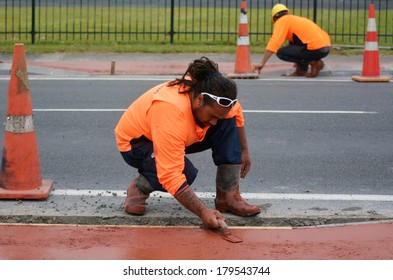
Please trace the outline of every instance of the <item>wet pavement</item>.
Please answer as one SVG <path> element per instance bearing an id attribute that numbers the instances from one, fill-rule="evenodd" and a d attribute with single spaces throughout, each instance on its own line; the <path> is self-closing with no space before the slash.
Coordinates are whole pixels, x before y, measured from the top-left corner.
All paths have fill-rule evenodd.
<path id="1" fill-rule="evenodd" d="M 94 225 L 103 216 L 89 215 L 77 225 L 67 224 L 67 218 L 75 214 L 65 208 L 61 217 L 56 213 L 43 213 L 48 219 L 42 219 L 42 224 L 31 224 L 28 218 L 43 211 L 40 204 L 32 203 L 21 204 L 16 201 L 9 201 L 11 212 L 1 209 L 1 221 L 6 223 L 0 225 L 0 260 L 44 260 L 48 259 L 99 260 L 219 260 L 257 260 L 261 259 L 272 260 L 393 260 L 393 221 L 385 221 L 310 227 L 229 227 L 232 232 L 244 241 L 240 243 L 230 243 L 214 232 L 204 230 L 198 227 L 198 220 L 186 213 L 185 218 L 187 226 L 170 225 L 170 220 L 165 221 L 165 226 L 154 226 L 153 215 L 146 220 L 134 219 L 133 224 L 141 225 L 127 225 L 127 217 L 119 220 L 112 225 Z M 92 77 L 96 75 L 126 76 L 131 75 L 182 75 L 191 59 L 199 58 L 202 54 L 167 54 L 163 55 L 149 54 L 48 54 L 46 55 L 27 55 L 27 64 L 30 77 Z M 326 67 L 320 73 L 320 78 L 339 77 L 349 79 L 351 75 L 358 75 L 362 68 L 362 56 L 343 57 L 339 56 L 330 56 L 325 59 Z M 294 71 L 290 64 L 271 59 L 270 63 L 263 70 L 260 78 L 269 77 L 280 78 L 281 74 Z M 225 54 L 207 54 L 208 57 L 218 62 L 221 72 L 228 74 L 234 71 L 234 56 Z M 393 76 L 393 56 L 381 57 L 381 75 Z M 0 59 L 0 76 L 6 77 L 11 67 L 12 59 L 11 55 L 2 55 Z M 13 216 L 24 215 L 28 217 L 22 223 L 13 223 Z M 84 198 L 86 209 L 90 208 L 89 197 Z M 261 215 L 257 219 L 258 223 L 263 225 L 265 217 Z M 259 61 L 262 56 L 252 55 L 253 62 Z M 110 195 L 109 199 L 118 201 L 117 195 Z M 116 204 L 117 209 L 122 212 L 121 205 Z M 288 220 L 300 218 L 288 216 Z M 233 217 L 228 216 L 229 225 Z M 289 203 L 304 203 L 293 201 Z M 112 213 L 114 209 L 107 209 Z M 73 221 L 79 220 L 74 217 Z"/>

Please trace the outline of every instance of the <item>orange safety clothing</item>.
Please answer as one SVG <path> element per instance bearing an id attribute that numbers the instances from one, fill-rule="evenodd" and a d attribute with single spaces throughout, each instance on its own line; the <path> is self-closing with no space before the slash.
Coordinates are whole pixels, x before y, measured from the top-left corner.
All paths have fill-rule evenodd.
<path id="1" fill-rule="evenodd" d="M 192 111 L 190 98 L 188 94 L 178 94 L 178 86 L 168 87 L 166 82 L 149 90 L 139 97 L 136 101 L 131 104 L 122 116 L 115 129 L 115 133 L 117 145 L 120 152 L 127 152 L 131 150 L 130 140 L 143 136 L 152 141 L 157 171 L 157 176 L 164 189 L 173 195 L 186 182 L 186 178 L 183 173 L 184 167 L 185 148 L 196 142 L 203 140 L 209 127 L 201 128 L 196 124 Z M 230 111 L 226 118 L 236 117 L 236 125 L 240 127 L 244 126 L 244 119 L 241 106 L 238 101 Z"/>
<path id="2" fill-rule="evenodd" d="M 306 18 L 293 15 L 284 15 L 277 20 L 274 24 L 273 33 L 266 47 L 266 49 L 276 54 L 282 44 L 284 43 L 285 39 L 293 43 L 294 42 L 293 37 L 295 35 L 306 45 L 308 50 L 316 50 L 325 47 L 330 47 L 331 44 L 329 35 L 316 24 L 312 21 Z"/>

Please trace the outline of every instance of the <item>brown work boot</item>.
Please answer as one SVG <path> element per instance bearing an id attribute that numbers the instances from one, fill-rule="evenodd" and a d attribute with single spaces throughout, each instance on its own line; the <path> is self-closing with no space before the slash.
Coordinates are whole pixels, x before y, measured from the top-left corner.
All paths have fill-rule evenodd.
<path id="1" fill-rule="evenodd" d="M 146 201 L 150 194 L 153 190 L 149 183 L 145 177 L 140 175 L 132 181 L 129 186 L 127 192 L 127 196 L 125 202 L 125 211 L 130 214 L 135 215 L 144 215 L 146 206 Z"/>
<path id="2" fill-rule="evenodd" d="M 296 69 L 293 73 L 289 74 L 282 74 L 282 76 L 306 76 L 308 68 L 308 64 L 304 64 L 294 63 L 294 66 Z"/>
<path id="3" fill-rule="evenodd" d="M 246 202 L 241 196 L 239 190 L 240 173 L 241 165 L 221 165 L 217 167 L 216 186 L 216 191 L 215 206 L 218 211 L 223 212 L 230 212 L 236 215 L 241 216 L 255 216 L 261 212 L 261 208 L 256 205 L 251 205 Z"/>
<path id="4" fill-rule="evenodd" d="M 317 60 L 319 61 L 312 61 L 310 64 L 311 68 L 311 72 L 306 74 L 306 77 L 311 78 L 316 77 L 319 73 L 324 67 L 324 62 L 321 60 Z"/>

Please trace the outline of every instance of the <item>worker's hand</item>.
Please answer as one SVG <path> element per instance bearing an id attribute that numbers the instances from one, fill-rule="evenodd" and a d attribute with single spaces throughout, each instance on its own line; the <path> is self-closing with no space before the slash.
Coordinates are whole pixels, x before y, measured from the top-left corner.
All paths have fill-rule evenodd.
<path id="1" fill-rule="evenodd" d="M 242 152 L 241 159 L 241 170 L 240 172 L 241 178 L 245 178 L 249 171 L 250 170 L 252 161 L 251 158 L 250 154 L 247 152 Z"/>
<path id="2" fill-rule="evenodd" d="M 258 71 L 258 73 L 259 75 L 261 71 L 265 64 L 266 63 L 262 63 L 262 62 L 258 64 L 255 64 L 254 67 L 254 71 Z"/>
<path id="3" fill-rule="evenodd" d="M 224 217 L 219 211 L 210 209 L 211 208 L 207 208 L 202 212 L 200 217 L 204 225 L 207 229 L 219 229 L 220 227 L 220 223 L 219 225 L 218 219 L 224 220 L 225 222 L 225 218 Z"/>

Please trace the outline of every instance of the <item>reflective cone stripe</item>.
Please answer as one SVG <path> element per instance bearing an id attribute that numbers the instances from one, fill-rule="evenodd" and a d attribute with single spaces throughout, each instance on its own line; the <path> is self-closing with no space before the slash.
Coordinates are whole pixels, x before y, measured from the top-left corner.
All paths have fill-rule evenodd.
<path id="1" fill-rule="evenodd" d="M 35 127 L 32 112 L 32 106 L 23 44 L 15 44 L 13 61 L 9 86 L 8 97 L 8 105 L 4 136 L 3 153 L 1 164 L 0 181 L 0 199 L 43 199 L 47 198 L 51 189 L 53 182 L 48 180 L 43 181 L 41 177 L 37 142 L 36 138 Z"/>
<path id="2" fill-rule="evenodd" d="M 376 42 L 366 42 L 365 45 L 365 50 L 368 51 L 378 51 L 378 43 Z"/>
<path id="3" fill-rule="evenodd" d="M 237 45 L 238 46 L 247 46 L 247 48 L 250 44 L 249 38 L 248 36 L 244 37 L 246 36 L 240 36 L 239 38 L 238 36 Z"/>

